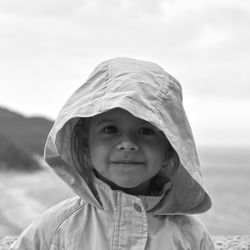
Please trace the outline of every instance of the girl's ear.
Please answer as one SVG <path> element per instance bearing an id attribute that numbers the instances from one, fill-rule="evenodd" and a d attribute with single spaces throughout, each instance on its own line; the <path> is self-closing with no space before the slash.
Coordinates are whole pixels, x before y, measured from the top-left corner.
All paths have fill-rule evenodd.
<path id="1" fill-rule="evenodd" d="M 167 144 L 165 151 L 165 155 L 164 164 L 163 165 L 165 166 L 169 164 L 169 161 L 171 157 L 173 149 L 172 148 L 172 147 L 168 141 Z"/>
<path id="2" fill-rule="evenodd" d="M 170 178 L 177 170 L 179 166 L 179 158 L 177 154 L 171 145 L 169 144 L 166 150 L 165 156 L 165 160 L 163 166 L 164 168 L 165 166 L 165 170 L 168 174 Z"/>
<path id="3" fill-rule="evenodd" d="M 169 161 L 169 157 L 168 152 L 165 152 L 165 156 L 163 164 L 163 166 L 167 166 Z"/>

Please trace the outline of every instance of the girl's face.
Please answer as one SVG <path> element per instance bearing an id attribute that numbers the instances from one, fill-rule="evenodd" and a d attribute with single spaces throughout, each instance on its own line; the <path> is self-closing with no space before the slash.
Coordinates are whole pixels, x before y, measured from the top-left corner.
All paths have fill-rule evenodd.
<path id="1" fill-rule="evenodd" d="M 90 118 L 89 125 L 89 137 L 88 141 L 89 151 L 89 155 L 91 162 L 97 173 L 98 177 L 108 183 L 112 188 L 122 190 L 132 194 L 147 194 L 149 190 L 150 179 L 156 175 L 163 165 L 167 163 L 167 152 L 169 144 L 166 138 L 162 132 L 148 122 L 144 120 L 135 117 L 130 113 L 120 108 L 116 108 L 109 111 Z"/>

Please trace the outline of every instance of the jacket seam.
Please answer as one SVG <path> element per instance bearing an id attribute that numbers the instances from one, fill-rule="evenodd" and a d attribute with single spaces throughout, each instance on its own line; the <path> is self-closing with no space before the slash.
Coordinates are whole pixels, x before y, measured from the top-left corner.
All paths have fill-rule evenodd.
<path id="1" fill-rule="evenodd" d="M 75 208 L 75 209 L 68 214 L 67 214 L 64 216 L 63 217 L 59 222 L 57 226 L 54 231 L 50 240 L 48 249 L 50 248 L 53 242 L 53 240 L 55 237 L 55 235 L 57 231 L 64 221 L 67 219 L 76 212 L 85 206 L 87 203 L 88 202 L 84 201 L 84 204 L 80 205 L 80 207 Z"/>
<path id="2" fill-rule="evenodd" d="M 113 238 L 112 249 L 114 249 L 118 248 L 119 244 L 120 232 L 120 226 L 121 212 L 122 214 L 121 208 L 122 210 L 121 205 L 121 196 L 118 192 L 117 202 L 118 201 L 116 214 L 115 221 L 114 231 Z"/>
<path id="3" fill-rule="evenodd" d="M 108 63 L 104 66 L 106 66 L 106 70 L 105 81 L 105 95 L 104 93 L 105 97 L 109 92 L 109 90 L 112 86 L 111 87 L 113 79 L 112 74 L 112 73 L 109 63 Z"/>
<path id="4" fill-rule="evenodd" d="M 144 238 L 144 233 L 147 229 L 146 227 L 147 221 L 147 217 L 146 210 L 144 214 L 142 211 L 141 216 L 142 222 L 141 226 L 140 230 L 141 228 L 141 240 L 140 249 L 144 249 L 144 244 L 143 246 Z M 146 220 L 145 218 L 146 216 Z"/>
<path id="5" fill-rule="evenodd" d="M 170 93 L 172 87 L 169 83 L 167 86 L 162 85 L 162 87 L 159 92 L 156 98 L 156 99 L 155 103 L 153 103 L 154 108 L 159 112 L 161 109 L 163 101 L 165 101 L 168 97 Z"/>
<path id="6" fill-rule="evenodd" d="M 189 247 L 190 246 L 190 242 L 187 237 L 186 235 L 179 224 L 178 222 L 177 225 L 184 238 L 187 240 L 185 241 L 189 243 Z"/>

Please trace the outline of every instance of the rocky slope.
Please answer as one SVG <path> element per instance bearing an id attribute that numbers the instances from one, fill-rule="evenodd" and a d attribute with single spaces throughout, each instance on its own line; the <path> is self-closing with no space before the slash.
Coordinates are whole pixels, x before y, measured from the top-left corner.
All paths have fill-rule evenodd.
<path id="1" fill-rule="evenodd" d="M 22 115 L 12 111 L 0 107 L 0 170 L 4 169 L 31 170 L 31 169 L 35 170 L 39 168 L 38 164 L 34 155 L 42 155 L 45 142 L 48 134 L 53 124 L 53 121 L 40 117 L 26 117 Z"/>

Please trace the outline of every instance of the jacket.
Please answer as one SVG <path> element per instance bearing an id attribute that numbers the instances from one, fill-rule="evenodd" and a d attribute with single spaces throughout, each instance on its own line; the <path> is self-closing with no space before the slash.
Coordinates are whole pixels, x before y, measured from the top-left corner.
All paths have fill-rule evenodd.
<path id="1" fill-rule="evenodd" d="M 193 136 L 182 103 L 182 91 L 180 83 L 155 63 L 128 58 L 115 58 L 100 63 L 94 70 L 86 81 L 69 99 L 61 110 L 48 136 L 45 148 L 45 159 L 54 171 L 77 195 L 52 207 L 25 229 L 10 249 L 27 250 L 31 249 L 70 250 L 77 249 L 126 250 L 162 250 L 179 250 L 214 249 L 212 241 L 205 227 L 195 218 L 194 214 L 206 212 L 211 206 L 211 200 L 203 185 L 199 162 Z M 169 160 L 178 165 L 170 180 L 162 185 L 161 192 L 154 196 L 134 196 L 118 190 L 114 190 L 107 184 L 85 169 L 81 173 L 76 165 L 71 148 L 71 135 L 79 119 L 94 116 L 117 107 L 128 110 L 132 115 L 150 122 L 164 133 L 176 153 L 178 160 L 174 158 Z"/>

